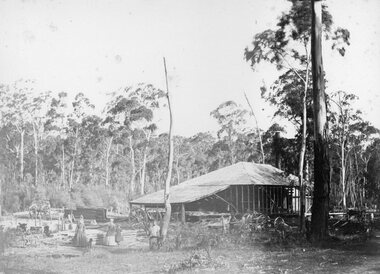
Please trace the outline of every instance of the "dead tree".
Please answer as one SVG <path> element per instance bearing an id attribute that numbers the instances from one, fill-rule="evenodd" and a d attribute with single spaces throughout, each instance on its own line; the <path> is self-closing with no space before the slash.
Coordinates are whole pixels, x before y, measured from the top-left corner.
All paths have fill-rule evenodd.
<path id="1" fill-rule="evenodd" d="M 252 115 L 255 121 L 257 132 L 259 140 L 261 155 L 262 160 L 262 164 L 265 164 L 265 155 L 263 147 L 262 139 L 260 130 L 259 128 L 257 119 L 252 107 L 250 103 L 246 94 L 244 92 L 245 98 L 249 107 L 251 111 L 251 115 Z"/>
<path id="2" fill-rule="evenodd" d="M 312 210 L 311 231 L 313 241 L 319 241 L 325 239 L 328 235 L 327 231 L 329 207 L 329 193 L 330 189 L 329 180 L 330 169 L 327 136 L 328 131 L 327 116 L 327 110 L 323 72 L 322 53 L 322 0 L 312 0 L 312 25 L 311 29 L 312 63 L 313 93 L 314 125 L 314 193 Z"/>
<path id="3" fill-rule="evenodd" d="M 168 102 L 169 113 L 170 117 L 169 134 L 169 144 L 168 167 L 168 171 L 166 181 L 165 183 L 164 194 L 165 214 L 163 220 L 161 228 L 161 236 L 163 242 L 166 237 L 169 225 L 171 215 L 170 192 L 170 185 L 172 172 L 173 160 L 173 139 L 172 134 L 173 120 L 173 116 L 171 103 L 169 90 L 168 83 L 167 71 L 165 57 L 163 60 L 164 62 L 165 76 L 167 93 L 166 94 Z"/>

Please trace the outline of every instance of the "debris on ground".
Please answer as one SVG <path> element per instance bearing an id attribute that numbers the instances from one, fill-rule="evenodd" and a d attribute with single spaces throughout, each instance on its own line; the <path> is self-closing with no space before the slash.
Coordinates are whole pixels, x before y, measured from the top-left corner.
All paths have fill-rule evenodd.
<path id="1" fill-rule="evenodd" d="M 199 271 L 214 271 L 219 268 L 228 268 L 228 264 L 226 262 L 225 258 L 219 257 L 212 259 L 208 255 L 201 251 L 197 251 L 192 253 L 189 257 L 178 262 L 173 264 L 166 264 L 163 268 L 163 272 L 172 273 L 176 273 L 180 271 L 193 270 L 195 269 Z"/>

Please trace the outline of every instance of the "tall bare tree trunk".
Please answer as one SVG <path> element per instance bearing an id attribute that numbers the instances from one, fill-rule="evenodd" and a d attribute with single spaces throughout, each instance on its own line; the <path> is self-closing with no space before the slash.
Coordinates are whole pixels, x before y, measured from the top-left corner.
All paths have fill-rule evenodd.
<path id="1" fill-rule="evenodd" d="M 347 208 L 346 193 L 347 192 L 346 187 L 346 175 L 345 156 L 345 144 L 344 137 L 342 135 L 341 148 L 341 175 L 342 193 L 342 203 L 344 211 Z M 341 134 L 343 135 L 345 133 Z"/>
<path id="2" fill-rule="evenodd" d="M 306 149 L 307 124 L 307 94 L 309 79 L 309 58 L 306 47 L 305 45 L 306 51 L 306 55 L 308 59 L 307 61 L 305 82 L 304 93 L 302 99 L 303 110 L 302 113 L 302 137 L 300 154 L 299 159 L 299 165 L 298 176 L 300 188 L 300 229 L 303 233 L 305 230 L 305 196 L 306 189 L 303 178 L 304 166 L 305 157 Z"/>
<path id="3" fill-rule="evenodd" d="M 231 165 L 235 164 L 235 153 L 234 144 L 232 140 L 231 128 L 230 130 L 229 128 L 228 133 L 229 144 L 230 154 L 230 159 Z"/>
<path id="4" fill-rule="evenodd" d="M 165 58 L 163 59 L 164 63 L 165 75 L 167 94 L 168 105 L 170 118 L 169 135 L 169 144 L 168 167 L 168 171 L 166 180 L 165 184 L 164 195 L 165 210 L 166 210 L 163 220 L 161 230 L 161 235 L 163 242 L 166 238 L 168 229 L 171 215 L 170 192 L 170 185 L 172 172 L 173 160 L 173 138 L 172 134 L 173 122 L 173 115 L 172 111 L 171 100 L 169 91 L 167 74 L 166 63 Z"/>
<path id="5" fill-rule="evenodd" d="M 20 181 L 23 182 L 24 178 L 24 142 L 25 130 L 23 129 L 21 129 L 20 134 Z"/>
<path id="6" fill-rule="evenodd" d="M 145 146 L 143 157 L 142 169 L 141 173 L 140 190 L 140 194 L 143 195 L 145 194 L 145 185 L 146 173 L 146 169 L 147 153 L 147 149 Z"/>
<path id="7" fill-rule="evenodd" d="M 61 170 L 62 168 L 61 172 L 62 180 L 62 186 L 65 186 L 65 154 L 64 143 L 62 139 L 62 165 Z"/>
<path id="8" fill-rule="evenodd" d="M 257 119 L 253 110 L 253 108 L 250 103 L 246 94 L 247 93 L 244 93 L 247 103 L 251 111 L 251 115 L 252 115 L 255 121 L 256 127 L 257 132 L 259 140 L 261 154 L 262 164 L 265 164 L 265 156 L 263 147 L 262 138 L 260 130 Z"/>
<path id="9" fill-rule="evenodd" d="M 38 134 L 37 129 L 35 124 L 33 122 L 33 129 L 34 143 L 35 161 L 35 186 L 37 186 L 38 178 Z"/>
<path id="10" fill-rule="evenodd" d="M 281 169 L 281 135 L 279 131 L 276 131 L 273 138 L 273 147 L 275 155 L 275 167 L 279 169 Z"/>
<path id="11" fill-rule="evenodd" d="M 316 242 L 327 238 L 328 234 L 329 194 L 330 190 L 329 179 L 330 169 L 328 148 L 327 135 L 328 131 L 327 118 L 327 108 L 325 94 L 325 89 L 323 73 L 322 50 L 322 0 L 312 0 L 312 25 L 311 29 L 312 63 L 313 87 L 314 128 L 314 193 L 312 211 L 311 229 L 312 235 L 312 240 Z"/>
<path id="12" fill-rule="evenodd" d="M 135 187 L 135 175 L 136 171 L 135 162 L 135 155 L 133 147 L 132 138 L 132 136 L 129 136 L 129 145 L 130 151 L 131 167 L 131 171 L 130 188 L 130 193 L 132 197 L 134 195 Z"/>
<path id="13" fill-rule="evenodd" d="M 113 137 L 110 137 L 107 144 L 106 157 L 106 166 L 105 164 L 106 172 L 106 176 L 105 185 L 108 186 L 109 184 L 110 171 L 109 168 L 110 168 L 109 165 L 110 152 L 112 147 Z"/>
<path id="14" fill-rule="evenodd" d="M 71 169 L 69 183 L 69 189 L 71 190 L 73 186 L 74 172 L 75 164 L 75 160 L 77 152 L 77 147 L 78 137 L 79 131 L 77 126 L 75 133 L 75 137 L 74 150 L 73 157 L 71 165 Z"/>
<path id="15" fill-rule="evenodd" d="M 151 135 L 151 131 L 147 132 L 144 131 L 147 143 L 148 144 L 144 147 L 143 158 L 142 169 L 141 173 L 140 186 L 140 194 L 143 195 L 145 194 L 145 187 L 146 171 L 147 153 L 148 146 L 150 139 Z"/>

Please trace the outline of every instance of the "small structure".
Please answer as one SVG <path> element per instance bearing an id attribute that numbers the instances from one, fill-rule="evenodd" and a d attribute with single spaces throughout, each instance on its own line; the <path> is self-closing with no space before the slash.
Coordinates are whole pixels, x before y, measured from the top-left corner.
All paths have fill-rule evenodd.
<path id="1" fill-rule="evenodd" d="M 170 201 L 174 210 L 173 211 L 181 212 L 183 217 L 185 211 L 209 211 L 221 213 L 229 212 L 240 213 L 252 212 L 254 211 L 267 214 L 286 213 L 294 213 L 299 204 L 298 199 L 295 195 L 298 190 L 296 185 L 298 181 L 294 175 L 287 175 L 282 171 L 270 165 L 245 162 L 237 163 L 184 182 L 170 188 Z M 159 191 L 146 195 L 129 202 L 133 205 L 139 205 L 147 208 L 164 207 L 163 196 L 164 198 L 163 190 Z"/>
<path id="2" fill-rule="evenodd" d="M 79 207 L 74 210 L 72 209 L 65 209 L 64 212 L 64 218 L 68 218 L 69 215 L 74 216 L 76 220 L 77 219 L 81 216 L 82 216 L 87 220 L 95 220 L 98 222 L 106 222 L 110 219 L 107 218 L 107 210 L 104 208 L 85 208 Z"/>

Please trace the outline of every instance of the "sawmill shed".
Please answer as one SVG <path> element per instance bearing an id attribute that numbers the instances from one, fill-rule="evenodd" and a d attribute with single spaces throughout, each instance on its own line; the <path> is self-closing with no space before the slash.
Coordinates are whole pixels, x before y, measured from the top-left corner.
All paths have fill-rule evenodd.
<path id="1" fill-rule="evenodd" d="M 281 170 L 266 164 L 257 164 L 249 162 L 240 162 L 229 166 L 219 169 L 176 185 L 170 188 L 170 202 L 174 211 L 203 211 L 223 213 L 243 213 L 256 211 L 267 214 L 286 213 L 293 213 L 298 210 L 299 206 L 297 179 L 294 175 L 290 175 L 286 174 Z M 148 194 L 131 201 L 131 205 L 138 205 L 148 208 L 160 208 L 164 207 L 164 191 L 161 190 L 156 192 Z"/>

